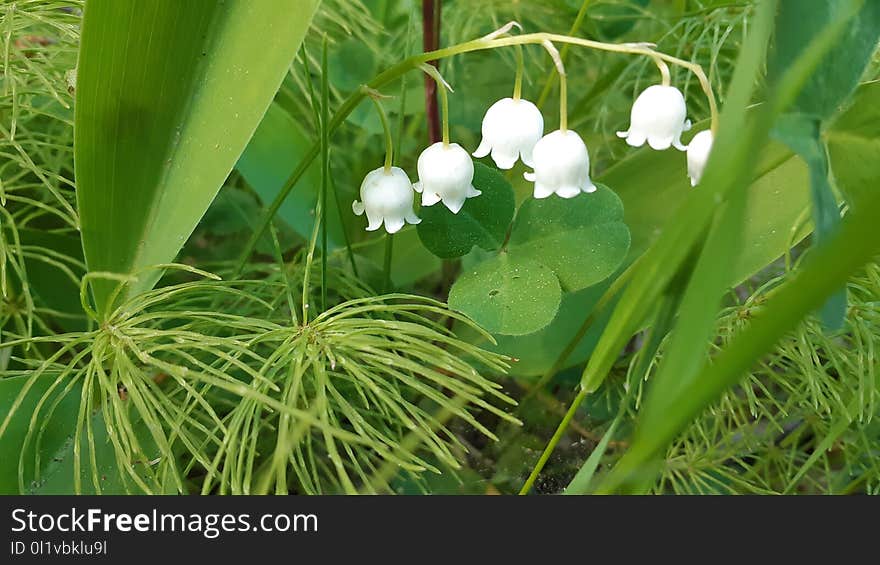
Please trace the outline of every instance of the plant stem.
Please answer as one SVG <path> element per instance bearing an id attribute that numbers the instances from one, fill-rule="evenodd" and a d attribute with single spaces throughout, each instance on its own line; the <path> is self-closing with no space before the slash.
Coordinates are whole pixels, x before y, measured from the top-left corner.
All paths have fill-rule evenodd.
<path id="1" fill-rule="evenodd" d="M 661 74 L 661 82 L 662 86 L 670 86 L 671 82 L 671 76 L 669 68 L 667 64 L 660 58 L 654 57 L 654 61 L 658 68 Z"/>
<path id="2" fill-rule="evenodd" d="M 560 102 L 559 106 L 560 118 L 560 130 L 564 133 L 567 129 L 567 79 L 566 72 L 560 54 L 550 40 L 546 40 L 541 42 L 550 55 L 554 62 L 559 76 L 560 86 Z"/>
<path id="3" fill-rule="evenodd" d="M 528 494 L 538 476 L 543 469 L 556 446 L 560 440 L 581 403 L 586 397 L 587 393 L 586 389 L 581 389 L 578 393 L 556 430 L 553 436 L 545 448 L 527 480 L 519 491 L 520 495 Z"/>
<path id="4" fill-rule="evenodd" d="M 322 247 L 321 262 L 322 266 L 321 273 L 321 305 L 322 311 L 327 309 L 327 250 L 328 246 L 326 213 L 327 207 L 327 194 L 330 174 L 329 167 L 329 96 L 328 55 L 327 37 L 325 35 L 322 46 L 322 73 L 321 138 L 322 167 L 321 184 L 321 212 L 320 216 L 316 214 L 316 220 L 321 226 Z"/>
<path id="5" fill-rule="evenodd" d="M 449 140 L 448 97 L 447 91 L 452 89 L 446 82 L 435 66 L 428 64 L 423 64 L 420 68 L 434 80 L 440 93 L 442 126 L 442 140 L 444 147 L 449 145 Z"/>
<path id="6" fill-rule="evenodd" d="M 591 4 L 591 0 L 584 0 L 582 3 L 573 23 L 567 34 L 572 37 L 580 27 L 586 15 L 587 8 Z M 551 72 L 548 75 L 536 104 L 540 109 L 546 101 L 551 91 L 555 74 Z M 560 57 L 563 63 L 570 47 L 570 44 L 565 44 L 560 51 Z"/>
<path id="7" fill-rule="evenodd" d="M 387 294 L 391 289 L 391 269 L 393 250 L 393 234 L 389 233 L 386 236 L 385 250 L 384 255 L 383 280 L 383 294 Z"/>
<path id="8" fill-rule="evenodd" d="M 481 38 L 430 52 L 414 55 L 387 69 L 375 77 L 363 87 L 354 92 L 343 102 L 327 126 L 328 135 L 334 133 L 371 90 L 376 90 L 428 62 L 466 53 L 517 45 L 540 44 L 547 40 L 558 43 L 575 45 L 609 52 L 656 57 L 668 63 L 688 69 L 696 75 L 708 99 L 713 124 L 717 123 L 717 108 L 714 95 L 708 80 L 700 65 L 655 51 L 649 45 L 636 43 L 612 44 L 555 34 L 537 33 L 506 37 L 498 37 L 510 27 L 506 26 L 500 30 Z M 241 273 L 257 242 L 288 195 L 319 153 L 320 145 L 316 143 L 303 157 L 267 210 L 239 258 L 233 276 Z"/>
<path id="9" fill-rule="evenodd" d="M 422 0 L 422 15 L 423 49 L 426 53 L 436 51 L 439 47 L 441 12 L 441 2 L 437 0 Z M 441 87 L 426 77 L 425 82 L 425 110 L 427 121 L 429 142 L 433 144 L 440 140 L 440 118 L 437 103 L 437 88 Z M 438 66 L 435 58 L 431 64 L 436 67 Z"/>
<path id="10" fill-rule="evenodd" d="M 394 154 L 392 136 L 388 119 L 383 107 L 375 95 L 370 97 L 370 98 L 374 104 L 380 119 L 384 134 L 386 145 L 386 151 L 384 165 L 384 170 L 386 174 L 389 173 L 392 167 Z"/>
<path id="11" fill-rule="evenodd" d="M 513 95 L 513 100 L 520 100 L 522 92 L 522 85 L 524 70 L 524 62 L 523 47 L 520 45 L 516 45 L 516 71 Z"/>

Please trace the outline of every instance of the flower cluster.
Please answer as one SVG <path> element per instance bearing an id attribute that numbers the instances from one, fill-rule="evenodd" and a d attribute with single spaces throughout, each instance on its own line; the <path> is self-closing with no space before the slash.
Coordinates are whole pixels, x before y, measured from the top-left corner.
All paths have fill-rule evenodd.
<path id="1" fill-rule="evenodd" d="M 566 199 L 597 190 L 590 178 L 590 162 L 588 149 L 578 132 L 563 127 L 544 135 L 544 119 L 536 104 L 520 98 L 503 98 L 489 107 L 482 122 L 482 141 L 472 155 L 479 158 L 489 155 L 500 169 L 511 169 L 518 159 L 534 170 L 523 175 L 534 184 L 533 197 L 539 199 L 555 195 Z M 384 225 L 387 233 L 396 233 L 405 223 L 416 224 L 420 221 L 413 211 L 414 191 L 421 194 L 421 206 L 432 206 L 440 202 L 457 215 L 467 199 L 482 194 L 473 185 L 474 167 L 471 157 L 459 144 L 443 140 L 428 147 L 420 155 L 417 163 L 418 181 L 413 184 L 402 169 L 388 166 L 371 171 L 364 180 L 360 190 L 361 202 L 354 202 L 353 209 L 356 215 L 367 214 L 369 232 Z M 687 147 L 681 143 L 681 135 L 691 127 L 682 93 L 673 86 L 653 85 L 644 90 L 632 106 L 629 130 L 616 133 L 634 148 L 646 144 L 657 151 L 672 147 L 687 152 L 687 167 L 692 187 L 699 182 L 713 142 L 713 133 L 708 130 L 698 133 Z"/>

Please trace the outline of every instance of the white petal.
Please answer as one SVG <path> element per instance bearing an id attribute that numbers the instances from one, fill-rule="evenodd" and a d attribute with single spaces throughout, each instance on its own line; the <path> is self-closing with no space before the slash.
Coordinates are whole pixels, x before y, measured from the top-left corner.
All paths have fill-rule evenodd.
<path id="1" fill-rule="evenodd" d="M 626 138 L 627 144 L 633 147 L 641 147 L 645 142 L 647 138 L 642 132 L 630 132 Z"/>
<path id="2" fill-rule="evenodd" d="M 557 188 L 556 193 L 559 196 L 566 199 L 573 198 L 577 196 L 581 193 L 581 187 L 568 185 Z"/>
<path id="3" fill-rule="evenodd" d="M 391 234 L 398 232 L 404 225 L 404 218 L 386 218 L 385 223 L 386 231 Z"/>
<path id="4" fill-rule="evenodd" d="M 648 136 L 648 143 L 651 148 L 657 150 L 663 150 L 668 149 L 672 145 L 673 139 L 672 137 L 667 137 L 663 138 L 655 136 Z"/>
<path id="5" fill-rule="evenodd" d="M 480 158 L 484 157 L 489 154 L 489 153 L 492 148 L 487 138 L 484 137 L 476 150 L 471 154 L 475 157 Z"/>
<path id="6" fill-rule="evenodd" d="M 714 139 L 711 130 L 705 130 L 696 134 L 691 140 L 688 146 L 687 153 L 687 163 L 688 175 L 691 181 L 691 186 L 696 186 L 700 181 L 711 151 Z"/>
<path id="7" fill-rule="evenodd" d="M 513 168 L 517 159 L 517 155 L 515 152 L 511 154 L 507 152 L 507 148 L 504 148 L 497 146 L 492 149 L 492 158 L 499 169 L 506 170 Z"/>
<path id="8" fill-rule="evenodd" d="M 422 197 L 421 206 L 431 206 L 441 201 L 440 194 L 430 192 L 426 191 L 422 193 Z"/>
<path id="9" fill-rule="evenodd" d="M 456 214 L 460 211 L 464 204 L 466 197 L 448 197 L 443 200 L 443 204 L 452 212 Z"/>
<path id="10" fill-rule="evenodd" d="M 362 202 L 357 201 L 353 201 L 352 204 L 352 210 L 355 215 L 360 216 L 364 214 L 365 208 Z"/>
<path id="11" fill-rule="evenodd" d="M 383 220 L 381 216 L 373 216 L 371 217 L 368 213 L 368 226 L 366 227 L 366 231 L 373 231 L 378 230 L 382 226 Z"/>
<path id="12" fill-rule="evenodd" d="M 554 194 L 556 192 L 552 187 L 536 182 L 534 188 L 533 197 L 536 199 L 541 199 L 546 198 Z"/>

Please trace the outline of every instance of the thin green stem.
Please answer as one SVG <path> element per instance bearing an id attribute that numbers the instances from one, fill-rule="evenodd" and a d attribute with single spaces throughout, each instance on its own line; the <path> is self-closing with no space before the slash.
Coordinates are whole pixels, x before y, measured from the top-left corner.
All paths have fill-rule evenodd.
<path id="1" fill-rule="evenodd" d="M 541 44 L 546 41 L 575 45 L 593 49 L 617 53 L 657 57 L 668 63 L 688 69 L 696 75 L 708 99 L 713 124 L 717 122 L 717 109 L 713 92 L 707 77 L 699 65 L 653 50 L 649 45 L 637 43 L 610 44 L 557 34 L 537 33 L 506 37 L 500 37 L 513 26 L 510 24 L 482 38 L 429 52 L 413 55 L 382 72 L 364 86 L 351 94 L 341 105 L 327 127 L 327 135 L 332 135 L 371 90 L 379 89 L 412 70 L 419 68 L 427 62 L 446 58 L 465 53 L 518 45 Z M 303 157 L 267 210 L 238 259 L 234 274 L 240 274 L 257 243 L 267 228 L 269 223 L 294 187 L 320 152 L 320 144 L 315 144 Z"/>
<path id="2" fill-rule="evenodd" d="M 442 142 L 444 146 L 448 146 L 450 142 L 449 137 L 448 95 L 447 90 L 452 90 L 449 84 L 445 81 L 437 68 L 431 65 L 423 64 L 419 67 L 434 80 L 440 95 L 441 107 L 442 137 Z"/>
<path id="3" fill-rule="evenodd" d="M 389 173 L 392 167 L 394 154 L 393 147 L 393 140 L 387 115 L 381 103 L 376 95 L 370 96 L 370 98 L 378 113 L 383 130 L 386 144 L 386 151 L 384 165 L 385 173 Z"/>
<path id="4" fill-rule="evenodd" d="M 327 37 L 325 35 L 322 46 L 322 72 L 321 135 L 322 168 L 321 191 L 321 215 L 316 214 L 316 222 L 320 223 L 321 227 L 322 250 L 321 255 L 321 305 L 322 311 L 327 309 L 327 289 L 328 223 L 325 218 L 327 207 L 327 196 L 330 172 L 329 167 L 329 90 Z"/>
<path id="5" fill-rule="evenodd" d="M 661 59 L 655 56 L 653 59 L 659 70 L 661 74 L 661 82 L 662 86 L 670 86 L 671 82 L 671 76 L 669 66 Z"/>
<path id="6" fill-rule="evenodd" d="M 541 43 L 550 55 L 556 67 L 560 82 L 560 130 L 564 133 L 567 129 L 567 81 L 566 72 L 560 54 L 551 41 L 546 40 Z"/>
<path id="7" fill-rule="evenodd" d="M 567 34 L 569 36 L 573 36 L 581 26 L 586 15 L 588 6 L 591 4 L 591 0 L 584 0 Z M 550 94 L 553 84 L 553 80 L 556 75 L 552 72 L 548 74 L 536 105 L 540 108 L 543 106 Z M 560 58 L 564 61 L 570 48 L 570 44 L 565 44 L 560 51 Z"/>
<path id="8" fill-rule="evenodd" d="M 578 408 L 588 393 L 585 389 L 581 389 L 578 393 L 541 455 L 531 473 L 519 492 L 520 495 L 528 494 L 541 471 L 542 471 L 554 449 L 561 439 Z"/>
<path id="9" fill-rule="evenodd" d="M 386 294 L 391 291 L 391 268 L 393 252 L 393 238 L 394 234 L 388 233 L 386 237 L 384 256 L 383 277 L 383 294 Z"/>
<path id="10" fill-rule="evenodd" d="M 513 95 L 513 100 L 520 100 L 522 93 L 522 84 L 524 72 L 524 58 L 522 45 L 516 45 L 516 71 Z"/>

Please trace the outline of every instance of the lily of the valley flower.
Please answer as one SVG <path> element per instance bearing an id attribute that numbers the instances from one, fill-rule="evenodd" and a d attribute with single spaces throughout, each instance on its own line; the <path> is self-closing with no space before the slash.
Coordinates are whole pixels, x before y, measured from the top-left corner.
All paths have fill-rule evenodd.
<path id="1" fill-rule="evenodd" d="M 466 199 L 480 195 L 482 192 L 473 187 L 474 165 L 470 155 L 457 143 L 446 144 L 438 142 L 425 149 L 418 158 L 417 165 L 419 181 L 412 186 L 416 192 L 422 193 L 422 206 L 431 206 L 441 201 L 451 212 L 458 214 Z"/>
<path id="2" fill-rule="evenodd" d="M 696 186 L 700 181 L 711 150 L 714 138 L 710 129 L 697 133 L 691 140 L 687 148 L 687 163 L 688 175 L 690 178 L 691 186 Z"/>
<path id="3" fill-rule="evenodd" d="M 535 146 L 533 151 L 534 173 L 524 173 L 525 179 L 534 182 L 534 198 L 539 199 L 548 197 L 554 193 L 563 198 L 573 198 L 582 192 L 589 193 L 597 191 L 589 176 L 589 157 L 587 148 L 580 136 L 573 130 L 556 130 L 543 137 Z"/>
<path id="4" fill-rule="evenodd" d="M 532 156 L 533 148 L 543 135 L 544 120 L 540 111 L 532 102 L 522 99 L 504 98 L 494 103 L 487 111 L 482 123 L 482 141 L 473 156 L 480 158 L 489 154 L 500 169 L 509 169 L 513 167 L 518 157 L 525 165 L 533 166 Z"/>
<path id="5" fill-rule="evenodd" d="M 368 221 L 367 231 L 373 231 L 379 229 L 384 222 L 386 231 L 390 234 L 397 232 L 403 227 L 405 222 L 412 224 L 417 224 L 421 221 L 415 214 L 413 210 L 414 194 L 411 182 L 407 174 L 401 168 L 393 167 L 387 169 L 380 167 L 368 173 L 362 183 L 360 190 L 361 202 L 355 201 L 352 205 L 353 212 L 359 216 L 366 213 Z"/>
<path id="6" fill-rule="evenodd" d="M 646 142 L 655 150 L 664 150 L 672 146 L 683 151 L 687 149 L 680 141 L 681 134 L 690 129 L 690 121 L 686 119 L 686 105 L 682 93 L 676 88 L 671 86 L 653 85 L 644 90 L 638 97 L 632 107 L 629 131 L 617 133 L 618 137 L 625 138 L 629 146 L 640 147 Z"/>

